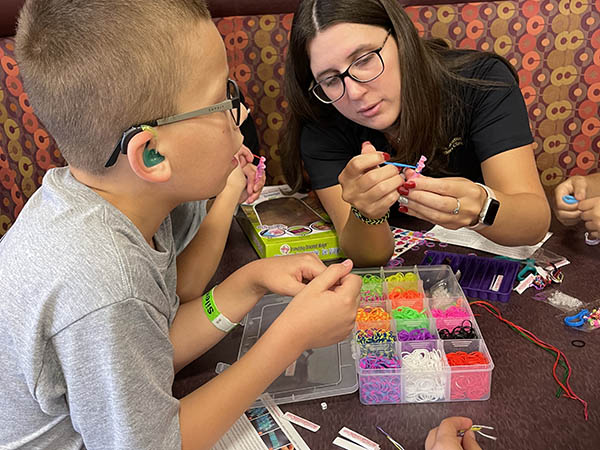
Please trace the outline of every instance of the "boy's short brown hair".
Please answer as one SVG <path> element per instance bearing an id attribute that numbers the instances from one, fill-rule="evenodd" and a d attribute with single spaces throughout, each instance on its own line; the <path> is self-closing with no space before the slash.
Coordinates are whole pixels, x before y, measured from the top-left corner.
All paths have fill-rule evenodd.
<path id="1" fill-rule="evenodd" d="M 27 0 L 21 12 L 16 37 L 16 54 L 26 90 L 36 113 L 56 140 L 67 162 L 74 167 L 95 174 L 103 174 L 104 164 L 124 131 L 134 125 L 175 114 L 175 101 L 187 74 L 183 67 L 184 57 L 191 30 L 203 19 L 211 19 L 205 0 Z"/>

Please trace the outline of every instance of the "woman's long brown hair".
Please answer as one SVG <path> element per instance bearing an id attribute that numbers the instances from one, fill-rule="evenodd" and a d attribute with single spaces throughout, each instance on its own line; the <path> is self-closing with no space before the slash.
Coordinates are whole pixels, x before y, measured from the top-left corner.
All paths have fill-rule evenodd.
<path id="1" fill-rule="evenodd" d="M 499 85 L 495 83 L 482 83 L 475 80 L 468 80 L 457 74 L 462 68 L 482 58 L 484 52 L 464 52 L 446 58 L 450 50 L 443 40 L 425 40 L 420 38 L 411 20 L 397 0 L 303 0 L 294 15 L 285 70 L 285 92 L 289 105 L 287 132 L 283 137 L 281 157 L 284 175 L 293 192 L 305 187 L 300 150 L 300 139 L 303 126 L 308 123 L 317 122 L 325 124 L 337 113 L 333 106 L 322 103 L 308 91 L 313 80 L 307 48 L 317 33 L 337 23 L 354 23 L 372 25 L 391 30 L 398 47 L 402 91 L 401 100 L 401 114 L 386 134 L 394 152 L 394 157 L 415 164 L 421 154 L 427 156 L 429 169 L 435 172 L 446 172 L 448 159 L 443 151 L 451 139 L 461 133 L 465 107 L 456 93 L 460 82 L 470 82 L 477 85 Z"/>

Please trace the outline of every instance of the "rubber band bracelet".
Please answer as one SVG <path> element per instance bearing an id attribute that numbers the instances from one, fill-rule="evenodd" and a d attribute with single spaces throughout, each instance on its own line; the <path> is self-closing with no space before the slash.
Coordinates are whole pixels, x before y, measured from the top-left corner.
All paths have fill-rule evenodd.
<path id="1" fill-rule="evenodd" d="M 386 214 L 383 216 L 379 218 L 375 219 L 369 218 L 363 215 L 358 209 L 353 206 L 351 206 L 351 210 L 352 212 L 355 216 L 357 218 L 362 222 L 369 225 L 378 225 L 383 223 L 388 220 L 388 219 L 390 215 L 390 211 L 388 210 Z"/>
<path id="2" fill-rule="evenodd" d="M 218 310 L 214 300 L 214 286 L 211 290 L 203 295 L 202 302 L 205 313 L 207 317 L 216 328 L 226 333 L 230 332 L 238 324 L 232 322 Z"/>

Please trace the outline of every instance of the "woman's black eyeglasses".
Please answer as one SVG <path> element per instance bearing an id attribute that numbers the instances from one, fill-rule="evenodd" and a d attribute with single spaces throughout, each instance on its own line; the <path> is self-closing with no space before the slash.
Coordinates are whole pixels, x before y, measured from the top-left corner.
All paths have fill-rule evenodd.
<path id="1" fill-rule="evenodd" d="M 376 79 L 382 74 L 385 68 L 384 62 L 380 53 L 384 47 L 392 31 L 389 30 L 382 45 L 378 48 L 364 54 L 351 63 L 344 72 L 328 77 L 317 83 L 314 80 L 309 89 L 321 102 L 328 104 L 334 103 L 344 96 L 346 89 L 344 80 L 347 76 L 360 83 L 367 83 Z"/>

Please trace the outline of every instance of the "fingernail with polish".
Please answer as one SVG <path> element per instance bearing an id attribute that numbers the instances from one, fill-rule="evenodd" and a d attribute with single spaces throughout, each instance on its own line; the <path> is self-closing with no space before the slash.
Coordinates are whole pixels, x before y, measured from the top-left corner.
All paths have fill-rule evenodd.
<path id="1" fill-rule="evenodd" d="M 398 211 L 402 213 L 406 213 L 408 212 L 408 208 L 405 206 L 400 206 L 398 210 Z"/>
<path id="2" fill-rule="evenodd" d="M 406 196 L 409 194 L 409 190 L 402 186 L 401 185 L 398 189 L 398 191 L 401 195 Z"/>
<path id="3" fill-rule="evenodd" d="M 386 152 L 382 152 L 382 153 L 384 157 L 385 161 L 389 161 L 391 159 L 391 155 Z"/>
<path id="4" fill-rule="evenodd" d="M 410 180 L 404 183 L 403 186 L 408 189 L 411 189 L 416 187 L 416 183 L 414 181 Z"/>
<path id="5" fill-rule="evenodd" d="M 401 195 L 398 199 L 398 203 L 401 205 L 408 205 L 409 201 L 410 200 L 406 197 Z"/>

